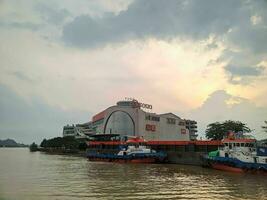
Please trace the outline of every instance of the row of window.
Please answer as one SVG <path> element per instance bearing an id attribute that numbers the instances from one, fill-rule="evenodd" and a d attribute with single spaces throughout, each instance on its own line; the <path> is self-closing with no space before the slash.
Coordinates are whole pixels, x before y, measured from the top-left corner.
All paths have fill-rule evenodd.
<path id="1" fill-rule="evenodd" d="M 160 121 L 160 117 L 155 116 L 151 115 L 146 115 L 146 120 L 155 121 L 159 122 Z M 167 118 L 167 123 L 170 124 L 176 124 L 176 119 L 172 118 Z M 185 126 L 185 122 L 183 121 L 179 121 L 178 125 L 183 126 Z"/>
<path id="2" fill-rule="evenodd" d="M 146 120 L 155 121 L 160 121 L 160 117 L 149 115 L 147 115 L 146 118 Z"/>
<path id="3" fill-rule="evenodd" d="M 172 118 L 167 118 L 167 123 L 170 124 L 176 124 L 176 119 Z M 178 124 L 180 126 L 185 126 L 185 122 L 183 121 L 179 121 Z"/>
<path id="4" fill-rule="evenodd" d="M 254 144 L 252 143 L 229 143 L 229 146 L 238 147 L 254 147 Z M 228 143 L 225 143 L 225 146 L 228 146 Z"/>
<path id="5" fill-rule="evenodd" d="M 167 123 L 170 124 L 176 124 L 176 120 L 173 118 L 167 118 Z"/>

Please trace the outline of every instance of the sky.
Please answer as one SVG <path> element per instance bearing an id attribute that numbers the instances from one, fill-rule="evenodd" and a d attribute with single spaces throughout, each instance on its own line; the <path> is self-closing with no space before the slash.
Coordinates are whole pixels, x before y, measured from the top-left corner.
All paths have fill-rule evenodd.
<path id="1" fill-rule="evenodd" d="M 204 138 L 206 126 L 214 121 L 238 120 L 247 124 L 253 131 L 254 136 L 259 139 L 266 138 L 261 128 L 267 117 L 267 0 L 261 0 L 205 0 L 201 1 L 189 0 L 92 0 L 88 1 L 80 0 L 25 0 L 0 0 L 0 139 L 11 138 L 23 143 L 39 142 L 43 139 L 62 135 L 62 127 L 67 124 L 88 122 L 93 115 L 127 97 L 131 97 L 153 105 L 153 112 L 161 113 L 172 112 L 183 118 L 195 119 L 198 123 L 199 137 Z"/>

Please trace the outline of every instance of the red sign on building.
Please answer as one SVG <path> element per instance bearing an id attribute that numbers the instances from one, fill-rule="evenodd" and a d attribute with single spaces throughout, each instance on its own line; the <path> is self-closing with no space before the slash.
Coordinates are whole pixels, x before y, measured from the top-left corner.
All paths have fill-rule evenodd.
<path id="1" fill-rule="evenodd" d="M 146 130 L 149 131 L 155 132 L 156 130 L 156 125 L 154 125 L 146 124 Z"/>

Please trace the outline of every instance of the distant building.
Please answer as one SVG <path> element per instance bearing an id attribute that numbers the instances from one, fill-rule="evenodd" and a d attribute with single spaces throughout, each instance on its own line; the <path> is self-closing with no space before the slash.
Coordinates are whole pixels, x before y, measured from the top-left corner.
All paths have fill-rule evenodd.
<path id="1" fill-rule="evenodd" d="M 152 105 L 140 103 L 135 100 L 127 100 L 125 101 L 119 101 L 116 105 L 112 106 L 97 114 L 93 116 L 92 121 L 88 123 L 89 127 L 86 135 L 95 134 L 118 134 L 122 136 L 143 136 L 147 140 L 169 141 L 174 140 L 186 141 L 191 140 L 195 140 L 197 136 L 196 134 L 197 130 L 196 121 L 183 119 L 176 115 L 171 113 L 158 114 L 144 111 L 143 109 L 151 109 Z"/>
<path id="2" fill-rule="evenodd" d="M 91 122 L 86 122 L 88 123 L 72 125 L 67 125 L 63 127 L 63 137 L 72 136 L 76 138 L 85 138 L 89 136 L 90 135 L 94 134 L 91 128 Z"/>
<path id="3" fill-rule="evenodd" d="M 186 124 L 186 129 L 190 130 L 189 131 L 190 140 L 197 140 L 197 136 L 199 136 L 195 133 L 197 133 L 197 122 L 193 120 L 185 120 Z"/>

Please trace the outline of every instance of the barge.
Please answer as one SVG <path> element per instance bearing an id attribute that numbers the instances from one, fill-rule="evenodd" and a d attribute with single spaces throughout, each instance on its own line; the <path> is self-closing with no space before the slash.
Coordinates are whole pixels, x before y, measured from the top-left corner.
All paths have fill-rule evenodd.
<path id="1" fill-rule="evenodd" d="M 146 146 L 150 149 L 156 152 L 162 152 L 166 154 L 166 158 L 161 162 L 167 163 L 178 164 L 182 164 L 202 166 L 205 161 L 203 157 L 208 154 L 208 152 L 217 150 L 222 145 L 222 141 L 156 141 L 151 140 L 146 142 Z M 121 151 L 121 147 L 126 144 L 127 138 L 121 138 L 119 134 L 98 134 L 91 137 L 93 138 L 88 142 L 87 155 L 92 155 L 96 154 L 103 155 L 117 155 Z"/>
<path id="2" fill-rule="evenodd" d="M 115 153 L 87 152 L 87 158 L 91 161 L 103 161 L 110 162 L 129 163 L 159 163 L 164 162 L 167 156 L 166 153 L 158 151 L 158 152 L 146 146 L 146 141 L 142 138 L 136 137 L 132 137 L 134 138 L 129 139 L 124 143 L 119 146 L 120 150 L 117 154 Z"/>

